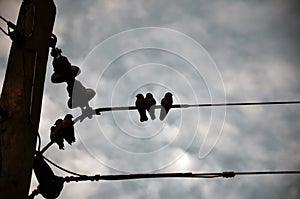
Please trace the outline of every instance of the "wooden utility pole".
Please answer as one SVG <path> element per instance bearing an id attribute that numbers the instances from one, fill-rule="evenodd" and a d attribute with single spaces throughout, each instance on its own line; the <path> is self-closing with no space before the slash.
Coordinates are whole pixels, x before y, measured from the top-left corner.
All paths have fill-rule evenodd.
<path id="1" fill-rule="evenodd" d="M 20 10 L 17 23 L 16 29 L 24 39 L 17 38 L 12 44 L 7 67 L 0 103 L 1 107 L 6 111 L 11 113 L 11 118 L 0 123 L 0 198 L 5 199 L 25 199 L 28 195 L 32 171 L 33 159 L 35 150 L 40 117 L 47 61 L 48 57 L 50 40 L 55 18 L 56 9 L 53 0 L 23 0 Z"/>

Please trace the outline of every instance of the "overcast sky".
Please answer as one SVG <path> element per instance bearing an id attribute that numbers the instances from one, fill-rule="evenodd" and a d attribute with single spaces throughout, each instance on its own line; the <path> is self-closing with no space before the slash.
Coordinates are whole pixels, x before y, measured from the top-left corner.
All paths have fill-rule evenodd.
<path id="1" fill-rule="evenodd" d="M 165 92 L 172 91 L 175 103 L 207 103 L 300 100 L 300 18 L 298 1 L 286 0 L 247 1 L 237 0 L 216 0 L 212 1 L 196 0 L 183 1 L 179 0 L 142 1 L 136 0 L 63 0 L 55 2 L 57 10 L 53 33 L 58 37 L 58 46 L 73 65 L 79 66 L 83 72 L 77 77 L 86 87 L 95 89 L 97 96 L 89 103 L 93 107 L 134 105 L 136 94 L 151 92 L 159 103 Z M 299 105 L 231 107 L 171 110 L 165 121 L 156 120 L 140 123 L 137 111 L 106 113 L 75 125 L 77 142 L 60 152 L 55 144 L 44 155 L 61 166 L 78 173 L 92 175 L 97 173 L 108 174 L 147 172 L 220 172 L 224 170 L 245 171 L 280 170 L 300 170 L 300 164 L 300 125 L 299 121 L 300 109 Z M 300 176 L 281 176 L 239 176 L 232 179 L 157 179 L 137 180 L 118 182 L 86 182 L 65 184 L 60 198 L 94 199 L 99 198 L 225 198 L 300 198 Z M 78 116 L 81 110 L 67 108 L 68 95 L 66 89 L 66 84 L 51 84 L 50 79 L 52 72 L 52 58 L 49 54 L 40 127 L 43 147 L 49 142 L 49 129 L 57 119 L 68 113 Z M 21 0 L 0 0 L 0 15 L 16 23 Z M 0 82 L 2 87 L 11 42 L 4 34 L 0 34 Z M 33 174 L 31 191 L 38 185 Z M 57 175 L 69 175 L 53 167 Z M 6 28 L 1 21 L 1 27 Z M 158 109 L 156 113 L 158 119 L 159 113 Z"/>

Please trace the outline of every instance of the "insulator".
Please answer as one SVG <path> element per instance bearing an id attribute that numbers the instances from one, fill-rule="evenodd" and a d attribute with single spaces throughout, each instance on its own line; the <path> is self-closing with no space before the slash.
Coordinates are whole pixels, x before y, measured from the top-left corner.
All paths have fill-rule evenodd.
<path id="1" fill-rule="evenodd" d="M 44 198 L 49 199 L 54 199 L 58 197 L 63 187 L 64 182 L 62 178 L 55 175 L 50 167 L 45 161 L 42 156 L 38 155 L 37 155 L 34 160 L 34 164 L 33 166 L 34 172 L 39 183 L 38 189 L 40 193 Z"/>
<path id="2" fill-rule="evenodd" d="M 71 64 L 67 58 L 68 57 L 62 56 L 61 56 L 54 58 L 53 62 L 52 63 L 52 64 L 54 68 L 55 73 L 61 74 L 65 74 L 68 73 L 71 68 Z"/>
<path id="3" fill-rule="evenodd" d="M 52 170 L 48 164 L 45 161 L 42 156 L 37 155 L 34 159 L 34 164 L 33 166 L 34 172 L 39 183 L 42 184 L 46 182 L 50 179 L 54 177 L 55 176 Z"/>
<path id="4" fill-rule="evenodd" d="M 38 188 L 40 192 L 40 193 L 44 198 L 49 199 L 53 199 L 57 198 L 60 194 L 63 188 L 63 186 L 64 182 L 62 178 L 57 176 L 54 176 L 54 177 L 50 179 L 45 183 L 39 185 Z"/>

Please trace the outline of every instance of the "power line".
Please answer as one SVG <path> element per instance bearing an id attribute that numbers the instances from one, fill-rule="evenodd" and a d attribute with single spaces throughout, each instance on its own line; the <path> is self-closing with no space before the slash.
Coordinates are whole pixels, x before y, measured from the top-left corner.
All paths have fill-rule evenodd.
<path id="1" fill-rule="evenodd" d="M 44 159 L 51 164 L 61 170 L 67 173 L 81 177 L 85 175 L 83 175 L 79 174 L 66 169 L 60 166 L 48 159 L 44 156 L 42 156 L 43 158 Z"/>
<path id="2" fill-rule="evenodd" d="M 205 107 L 209 107 L 228 106 L 249 106 L 268 105 L 279 105 L 296 104 L 300 104 L 300 101 L 269 101 L 265 102 L 243 102 L 223 103 L 214 103 L 194 104 L 176 104 L 171 106 L 171 108 L 188 108 Z M 99 115 L 100 115 L 101 112 L 116 111 L 131 110 L 135 110 L 138 108 L 135 106 L 122 106 L 118 107 L 104 107 L 95 109 L 96 114 Z M 155 109 L 161 109 L 162 106 L 160 105 L 156 105 L 152 107 Z"/>
<path id="3" fill-rule="evenodd" d="M 66 182 L 79 181 L 95 181 L 104 180 L 108 181 L 125 180 L 141 179 L 156 178 L 216 178 L 220 177 L 227 178 L 232 178 L 239 175 L 267 175 L 300 174 L 300 170 L 293 170 L 287 171 L 289 170 L 269 171 L 241 171 L 237 172 L 233 171 L 213 172 L 194 173 L 190 172 L 162 173 L 144 173 L 128 174 L 108 175 L 104 175 L 98 174 L 91 176 L 80 174 L 66 169 L 53 162 L 44 156 L 41 157 L 54 166 L 61 170 L 70 174 L 75 175 L 75 176 L 60 177 Z"/>
<path id="4" fill-rule="evenodd" d="M 102 175 L 98 174 L 91 176 L 84 175 L 73 172 L 66 169 L 56 164 L 43 156 L 44 159 L 51 164 L 59 169 L 75 176 L 71 176 L 61 177 L 65 182 L 69 182 L 76 181 L 74 182 L 85 181 L 95 181 L 104 180 L 108 181 L 129 180 L 139 179 L 160 178 L 217 178 L 221 177 L 226 178 L 232 178 L 239 175 L 274 175 L 300 174 L 300 170 L 286 171 L 288 170 L 274 171 L 242 171 L 238 172 L 232 171 L 214 172 L 194 173 L 190 172 L 162 173 L 145 173 L 129 174 L 107 175 Z"/>
<path id="5" fill-rule="evenodd" d="M 211 107 L 232 106 L 249 106 L 270 105 L 281 105 L 296 104 L 300 104 L 300 101 L 268 101 L 266 102 L 239 102 L 219 103 L 213 103 L 193 104 L 176 104 L 171 106 L 171 108 L 184 108 Z M 99 115 L 102 113 L 100 112 L 116 111 L 133 110 L 137 110 L 137 106 L 121 106 L 119 107 L 105 107 L 94 109 L 90 109 L 85 112 L 83 112 L 83 114 L 79 116 L 74 119 L 74 124 L 79 121 L 83 121 L 84 119 L 93 115 Z M 40 152 L 42 154 L 52 146 L 54 142 L 50 141 Z M 162 105 L 156 105 L 152 107 L 155 109 L 161 109 Z"/>
<path id="6" fill-rule="evenodd" d="M 132 174 L 110 175 L 102 175 L 86 176 L 82 176 L 78 177 L 72 176 L 65 177 L 63 178 L 65 182 L 69 182 L 90 181 L 96 181 L 103 180 L 112 181 L 140 179 L 159 178 L 217 178 L 221 177 L 226 178 L 232 178 L 239 175 L 277 175 L 282 174 L 280 175 L 287 174 L 300 174 L 300 171 L 259 171 L 245 172 L 223 171 L 225 172 L 205 173 L 190 173 L 192 172 L 184 173 L 152 173 L 146 174 L 148 173 L 138 174 Z"/>
<path id="7" fill-rule="evenodd" d="M 101 175 L 99 174 L 91 176 L 82 175 L 80 176 L 75 176 L 57 177 L 59 178 L 64 182 L 68 183 L 72 182 L 91 181 L 98 181 L 102 180 L 109 181 L 132 180 L 140 179 L 144 179 L 167 178 L 222 178 L 232 178 L 239 175 L 269 175 L 300 174 L 300 170 L 296 170 L 294 171 L 257 171 L 243 172 L 225 171 L 221 172 L 203 173 L 194 173 L 190 172 L 182 173 L 150 173 L 132 174 L 110 175 Z M 29 196 L 29 198 L 33 199 L 34 197 L 40 193 L 38 188 L 37 187 Z"/>

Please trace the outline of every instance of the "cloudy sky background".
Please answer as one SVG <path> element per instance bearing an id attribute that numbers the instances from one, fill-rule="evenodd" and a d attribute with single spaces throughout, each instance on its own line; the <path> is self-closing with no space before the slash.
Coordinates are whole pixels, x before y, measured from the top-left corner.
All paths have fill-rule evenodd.
<path id="1" fill-rule="evenodd" d="M 299 4 L 296 0 L 244 1 L 232 0 L 200 1 L 192 0 L 186 1 L 90 0 L 86 1 L 72 0 L 55 1 L 57 11 L 54 32 L 58 38 L 58 46 L 69 59 L 72 64 L 80 66 L 83 72 L 77 78 L 86 86 L 95 90 L 98 94 L 90 103 L 92 107 L 133 105 L 138 92 L 146 93 L 151 91 L 158 103 L 166 91 L 172 91 L 175 103 L 209 103 L 290 100 L 300 100 L 299 80 L 300 68 L 300 23 Z M 141 124 L 136 111 L 105 113 L 92 119 L 76 124 L 77 142 L 63 151 L 59 151 L 57 145 L 50 148 L 45 155 L 63 167 L 82 174 L 92 175 L 96 173 L 109 174 L 144 172 L 217 172 L 225 170 L 244 171 L 277 170 L 299 170 L 300 162 L 299 105 L 282 106 L 232 107 L 172 110 L 165 121 L 156 120 Z M 299 176 L 239 176 L 232 179 L 172 179 L 138 180 L 119 182 L 86 182 L 66 184 L 61 194 L 60 198 L 153 198 L 300 198 Z M 52 72 L 51 57 L 49 57 L 40 129 L 43 147 L 49 140 L 49 129 L 56 119 L 70 112 L 75 116 L 80 115 L 80 110 L 69 110 L 66 105 L 68 97 L 65 84 L 51 84 L 50 79 Z M 8 38 L 0 33 L 0 82 L 2 87 L 11 42 Z M 21 1 L 1 0 L 0 5 L 1 15 L 15 23 Z M 31 190 L 38 185 L 33 175 Z M 56 175 L 67 175 L 54 168 Z M 1 28 L 6 26 L 1 21 Z"/>

